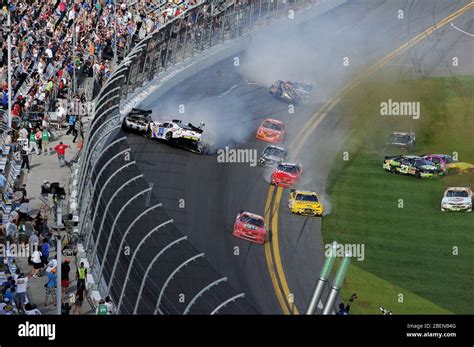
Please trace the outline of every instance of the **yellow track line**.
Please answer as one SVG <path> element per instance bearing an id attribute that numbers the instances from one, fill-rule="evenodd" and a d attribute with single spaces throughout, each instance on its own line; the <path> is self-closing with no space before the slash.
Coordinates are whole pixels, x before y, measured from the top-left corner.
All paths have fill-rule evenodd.
<path id="1" fill-rule="evenodd" d="M 266 261 L 271 280 L 280 305 L 282 309 L 284 314 L 288 314 L 290 313 L 285 300 L 280 290 L 278 283 L 277 276 L 275 272 L 274 264 L 271 252 L 270 243 L 274 241 L 267 240 L 264 245 Z M 270 214 L 272 198 L 275 186 L 271 185 L 270 186 L 265 207 L 265 218 L 264 216 L 266 226 L 268 231 L 270 224 Z"/>
<path id="2" fill-rule="evenodd" d="M 474 0 L 414 37 L 398 48 L 371 66 L 362 76 L 346 86 L 323 106 L 307 123 L 298 136 L 296 141 L 291 144 L 291 153 L 295 156 L 301 150 L 302 146 L 327 115 L 329 111 L 333 109 L 345 94 L 370 75 L 381 68 L 410 47 L 424 39 L 438 29 L 444 26 L 464 13 L 471 8 L 474 8 Z M 278 188 L 277 195 L 273 208 L 274 213 L 272 220 L 273 252 L 275 256 L 275 264 L 273 260 L 270 247 L 270 242 L 265 242 L 265 254 L 268 268 L 275 292 L 284 314 L 290 314 L 288 307 L 293 306 L 288 301 L 290 292 L 283 269 L 279 250 L 278 239 L 278 210 L 282 194 L 282 188 Z M 265 222 L 268 228 L 270 221 L 270 209 L 275 186 L 270 185 L 269 191 L 265 207 Z M 283 297 L 280 289 L 274 267 L 276 265 L 278 272 L 278 276 L 283 287 L 286 298 Z M 297 306 L 294 306 L 294 311 L 298 314 Z"/>
<path id="3" fill-rule="evenodd" d="M 293 314 L 300 314 L 294 302 L 290 303 L 290 294 L 291 294 L 284 272 L 283 268 L 279 249 L 278 232 L 278 214 L 280 203 L 282 197 L 283 187 L 278 187 L 275 199 L 273 204 L 272 219 L 272 224 L 271 228 L 272 232 L 272 239 L 273 253 L 277 270 L 278 276 L 280 280 L 287 304 L 288 304 Z"/>

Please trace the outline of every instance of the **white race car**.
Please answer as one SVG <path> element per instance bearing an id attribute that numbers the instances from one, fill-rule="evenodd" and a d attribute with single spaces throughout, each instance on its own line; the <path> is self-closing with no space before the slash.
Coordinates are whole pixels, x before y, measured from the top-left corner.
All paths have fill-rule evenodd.
<path id="1" fill-rule="evenodd" d="M 201 123 L 198 128 L 190 123 L 186 124 L 188 125 L 183 124 L 181 120 L 172 120 L 170 121 L 166 121 L 162 123 L 156 122 L 151 121 L 149 124 L 148 135 L 151 139 L 162 139 L 171 142 L 176 141 L 182 139 L 194 142 L 200 142 L 203 129 L 204 123 Z"/>
<path id="2" fill-rule="evenodd" d="M 150 110 L 143 110 L 134 108 L 128 115 L 124 117 L 122 124 L 122 129 L 126 131 L 135 131 L 141 133 L 147 133 L 148 125 L 151 120 L 151 116 L 149 115 L 153 112 Z"/>
<path id="3" fill-rule="evenodd" d="M 472 212 L 472 192 L 470 188 L 464 187 L 448 187 L 445 192 L 441 204 L 441 211 L 461 211 Z"/>

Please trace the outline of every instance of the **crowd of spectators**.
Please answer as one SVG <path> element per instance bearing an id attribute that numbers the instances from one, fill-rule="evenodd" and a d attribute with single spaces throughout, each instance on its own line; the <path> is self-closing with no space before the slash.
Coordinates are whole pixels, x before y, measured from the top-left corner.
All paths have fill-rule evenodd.
<path id="1" fill-rule="evenodd" d="M 198 0 L 149 1 L 105 0 L 13 0 L 8 3 L 4 2 L 0 14 L 0 35 L 1 39 L 0 66 L 0 80 L 2 91 L 2 103 L 0 113 L 5 124 L 8 105 L 9 88 L 7 80 L 8 50 L 7 40 L 8 34 L 7 20 L 8 8 L 11 16 L 12 128 L 2 131 L 0 145 L 7 152 L 10 160 L 19 153 L 22 168 L 29 172 L 31 154 L 44 155 L 50 154 L 49 142 L 55 131 L 63 128 L 64 122 L 70 127 L 66 135 L 74 136 L 74 142 L 80 132 L 80 116 L 75 110 L 87 110 L 85 93 L 73 93 L 81 78 L 92 77 L 100 84 L 111 74 L 115 57 L 119 60 L 126 54 L 133 44 L 196 4 Z M 45 293 L 43 305 L 55 304 L 56 269 L 58 265 L 54 257 L 50 257 L 50 248 L 54 245 L 46 217 L 39 213 L 33 217 L 26 190 L 19 174 L 8 188 L 6 174 L 0 169 L 0 194 L 6 193 L 12 196 L 11 211 L 0 226 L 0 244 L 5 245 L 28 245 L 31 252 L 28 261 L 32 270 L 26 274 L 19 270 L 0 284 L 0 314 L 38 314 L 42 313 L 27 299 L 26 292 L 29 281 L 37 281 L 41 277 L 45 278 Z M 63 302 L 62 312 L 80 314 L 85 293 L 85 286 L 78 271 L 78 285 L 74 305 Z M 64 263 L 62 269 L 63 300 L 67 293 L 69 280 L 68 264 Z M 97 314 L 103 314 L 111 304 L 110 297 L 98 303 Z M 55 126 L 51 125 L 50 114 L 55 114 Z M 65 163 L 58 154 L 61 167 Z"/>
<path id="2" fill-rule="evenodd" d="M 119 59 L 125 55 L 136 41 L 143 38 L 147 34 L 159 28 L 197 3 L 198 0 L 174 0 L 170 1 L 156 0 L 151 1 L 105 0 L 12 0 L 10 4 L 11 22 L 13 87 L 12 100 L 12 115 L 20 119 L 30 112 L 40 117 L 44 111 L 56 110 L 56 99 L 72 98 L 73 79 L 80 80 L 85 77 L 93 77 L 101 84 L 112 72 L 112 63 L 115 58 Z M 8 109 L 7 59 L 8 55 L 7 39 L 8 33 L 6 26 L 8 6 L 4 5 L 0 15 L 2 46 L 0 54 L 0 77 L 2 81 L 2 110 Z"/>

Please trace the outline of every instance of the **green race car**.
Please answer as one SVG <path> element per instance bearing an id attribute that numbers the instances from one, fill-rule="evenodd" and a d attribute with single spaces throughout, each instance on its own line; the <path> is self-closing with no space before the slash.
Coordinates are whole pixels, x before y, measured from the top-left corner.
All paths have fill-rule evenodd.
<path id="1" fill-rule="evenodd" d="M 388 171 L 393 173 L 398 174 L 412 175 L 418 178 L 432 178 L 439 177 L 443 175 L 443 170 L 437 166 L 419 156 L 402 156 L 393 156 L 385 157 L 383 164 L 383 168 Z"/>

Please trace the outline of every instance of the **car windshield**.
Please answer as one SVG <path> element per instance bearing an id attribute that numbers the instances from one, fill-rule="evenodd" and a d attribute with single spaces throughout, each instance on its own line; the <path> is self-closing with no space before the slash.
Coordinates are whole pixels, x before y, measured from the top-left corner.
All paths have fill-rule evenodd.
<path id="1" fill-rule="evenodd" d="M 264 221 L 259 219 L 254 218 L 246 214 L 243 214 L 240 219 L 241 222 L 253 225 L 259 227 L 263 227 L 264 225 Z"/>
<path id="2" fill-rule="evenodd" d="M 131 116 L 128 118 L 134 121 L 139 121 L 146 122 L 146 116 L 134 115 L 132 116 Z"/>
<path id="3" fill-rule="evenodd" d="M 410 136 L 407 134 L 392 134 L 390 137 L 390 142 L 393 143 L 409 143 L 410 141 Z"/>
<path id="4" fill-rule="evenodd" d="M 415 163 L 415 166 L 432 165 L 432 163 L 426 160 L 422 159 L 416 159 L 414 165 Z"/>
<path id="5" fill-rule="evenodd" d="M 264 154 L 272 156 L 283 157 L 284 157 L 285 153 L 286 152 L 278 148 L 274 147 L 267 147 L 264 152 Z"/>
<path id="6" fill-rule="evenodd" d="M 445 156 L 444 159 L 447 164 L 450 164 L 455 162 L 455 161 L 452 156 Z"/>
<path id="7" fill-rule="evenodd" d="M 467 198 L 468 196 L 468 192 L 466 191 L 453 191 L 451 190 L 447 192 L 446 196 L 449 197 L 458 197 Z"/>
<path id="8" fill-rule="evenodd" d="M 288 173 L 294 173 L 298 172 L 298 167 L 294 166 L 295 165 L 291 165 L 285 164 L 287 165 L 279 165 L 277 169 Z"/>
<path id="9" fill-rule="evenodd" d="M 263 127 L 266 128 L 271 129 L 276 131 L 280 131 L 282 130 L 282 126 L 279 124 L 274 123 L 269 121 L 265 121 L 263 124 Z"/>
<path id="10" fill-rule="evenodd" d="M 299 201 L 317 202 L 318 202 L 318 199 L 316 195 L 311 195 L 299 194 L 296 196 L 296 200 Z"/>

